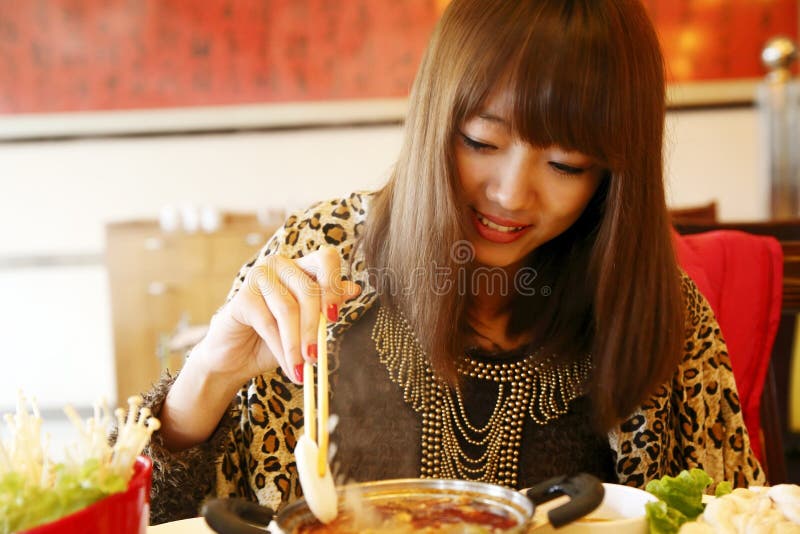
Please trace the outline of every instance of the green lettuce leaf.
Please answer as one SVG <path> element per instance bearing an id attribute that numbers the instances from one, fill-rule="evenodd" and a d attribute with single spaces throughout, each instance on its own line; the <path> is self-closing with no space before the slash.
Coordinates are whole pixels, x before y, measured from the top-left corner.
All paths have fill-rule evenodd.
<path id="1" fill-rule="evenodd" d="M 720 497 L 728 494 L 732 492 L 732 484 L 728 481 L 721 481 L 717 486 L 715 490 L 715 497 Z"/>
<path id="2" fill-rule="evenodd" d="M 705 471 L 696 468 L 689 471 L 684 470 L 676 477 L 665 476 L 659 480 L 650 481 L 646 486 L 646 490 L 665 502 L 670 507 L 675 509 L 688 519 L 694 519 L 702 513 L 704 508 L 702 497 L 705 490 L 713 481 Z"/>
<path id="3" fill-rule="evenodd" d="M 676 509 L 669 507 L 664 501 L 660 501 L 650 502 L 645 504 L 647 518 L 649 523 L 649 530 L 650 534 L 676 534 L 679 530 L 681 525 L 689 520 L 688 518 Z"/>

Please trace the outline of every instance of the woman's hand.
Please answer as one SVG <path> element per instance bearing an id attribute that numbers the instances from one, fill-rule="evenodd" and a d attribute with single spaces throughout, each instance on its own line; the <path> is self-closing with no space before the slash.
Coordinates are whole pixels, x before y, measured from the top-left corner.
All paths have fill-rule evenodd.
<path id="1" fill-rule="evenodd" d="M 317 356 L 317 334 L 321 310 L 330 322 L 334 322 L 343 303 L 359 294 L 361 289 L 357 284 L 342 280 L 343 271 L 339 254 L 333 247 L 324 247 L 300 259 L 292 260 L 279 256 L 269 256 L 264 263 L 250 269 L 239 291 L 212 319 L 208 333 L 192 355 L 200 360 L 209 372 L 229 377 L 240 385 L 253 377 L 280 366 L 285 374 L 295 383 L 302 383 L 303 359 L 315 361 Z"/>
<path id="2" fill-rule="evenodd" d="M 341 304 L 361 293 L 356 283 L 342 281 L 342 266 L 338 252 L 333 247 L 325 247 L 298 260 L 269 255 L 264 264 L 250 269 L 239 291 L 213 318 L 207 335 L 194 349 L 168 393 L 159 416 L 161 423 L 160 433 L 166 446 L 173 450 L 181 450 L 208 440 L 238 389 L 251 378 L 280 366 L 285 374 L 295 383 L 302 383 L 303 359 L 316 360 L 320 311 L 324 311 L 329 321 L 336 321 Z"/>

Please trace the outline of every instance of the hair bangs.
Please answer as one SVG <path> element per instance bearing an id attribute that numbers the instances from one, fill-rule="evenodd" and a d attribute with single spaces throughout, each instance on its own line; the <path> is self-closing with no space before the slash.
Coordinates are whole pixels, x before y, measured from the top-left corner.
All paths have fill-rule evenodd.
<path id="1" fill-rule="evenodd" d="M 484 26 L 495 30 L 484 35 L 474 35 L 466 47 L 473 50 L 471 67 L 463 72 L 454 118 L 457 123 L 478 114 L 490 94 L 507 88 L 511 99 L 509 122 L 515 134 L 534 145 L 542 147 L 556 145 L 587 154 L 608 168 L 618 167 L 625 152 L 622 138 L 608 135 L 623 125 L 626 104 L 613 94 L 618 75 L 614 66 L 615 47 L 610 44 L 607 14 L 589 1 L 564 2 L 560 1 L 520 3 L 515 7 L 520 12 L 511 17 L 497 10 L 486 17 L 498 16 L 508 21 L 499 33 L 509 38 L 498 38 L 497 25 L 490 21 Z M 514 47 L 510 43 L 524 43 Z"/>

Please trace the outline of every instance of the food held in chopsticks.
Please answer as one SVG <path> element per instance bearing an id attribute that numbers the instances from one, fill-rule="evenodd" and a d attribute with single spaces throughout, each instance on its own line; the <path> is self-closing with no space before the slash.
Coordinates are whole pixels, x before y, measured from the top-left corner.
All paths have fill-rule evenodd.
<path id="1" fill-rule="evenodd" d="M 118 430 L 117 440 L 113 446 L 109 444 L 108 433 L 111 423 L 111 416 L 107 406 L 95 405 L 93 416 L 84 423 L 70 406 L 64 410 L 79 432 L 79 439 L 65 450 L 65 461 L 57 463 L 52 461 L 47 454 L 47 438 L 43 438 L 41 431 L 42 420 L 37 405 L 32 401 L 32 413 L 29 414 L 26 399 L 20 394 L 15 415 L 6 414 L 5 421 L 11 436 L 0 445 L 0 534 L 15 532 L 53 521 L 87 506 L 109 495 L 125 490 L 132 475 L 134 463 L 153 433 L 160 425 L 147 408 L 141 408 L 142 400 L 139 396 L 128 399 L 129 409 L 126 419 L 122 408 L 116 411 Z"/>
<path id="2" fill-rule="evenodd" d="M 295 455 L 300 483 L 310 510 L 322 523 L 329 523 L 337 516 L 337 497 L 331 472 L 327 462 L 328 446 L 328 371 L 326 321 L 325 316 L 321 314 L 318 332 L 318 374 L 316 403 L 314 392 L 314 368 L 307 360 L 304 365 L 304 415 L 305 425 L 303 435 L 299 438 L 295 448 Z"/>

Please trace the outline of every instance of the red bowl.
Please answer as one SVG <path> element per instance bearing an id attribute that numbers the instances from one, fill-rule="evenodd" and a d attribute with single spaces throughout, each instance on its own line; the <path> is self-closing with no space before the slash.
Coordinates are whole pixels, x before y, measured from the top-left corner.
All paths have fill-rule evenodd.
<path id="1" fill-rule="evenodd" d="M 149 519 L 152 461 L 144 456 L 138 456 L 134 466 L 134 473 L 126 491 L 111 495 L 89 506 L 60 519 L 25 531 L 19 534 L 146 534 Z"/>

